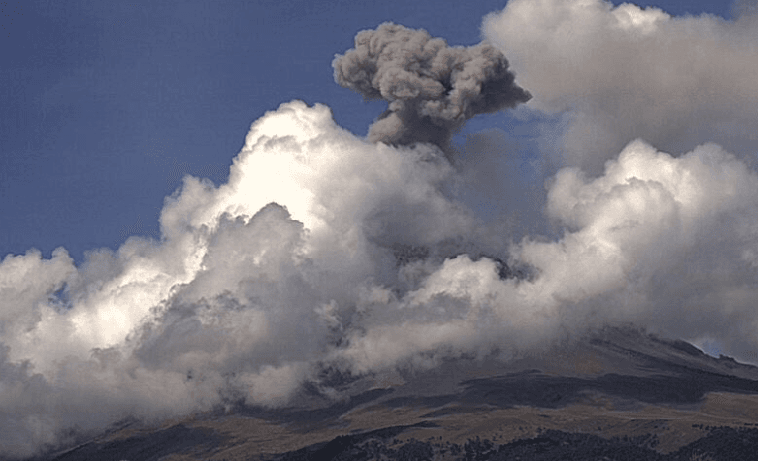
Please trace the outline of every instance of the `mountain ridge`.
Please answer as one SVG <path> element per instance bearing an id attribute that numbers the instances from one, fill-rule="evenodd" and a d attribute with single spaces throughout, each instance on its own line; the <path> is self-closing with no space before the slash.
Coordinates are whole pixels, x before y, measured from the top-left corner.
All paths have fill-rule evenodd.
<path id="1" fill-rule="evenodd" d="M 525 459 L 653 459 L 657 460 L 730 459 L 722 446 L 725 440 L 737 440 L 735 447 L 758 447 L 758 368 L 726 357 L 713 358 L 685 341 L 663 338 L 632 327 L 606 327 L 594 331 L 583 338 L 506 360 L 496 351 L 485 357 L 465 357 L 444 360 L 436 368 L 388 370 L 385 375 L 343 376 L 333 373 L 331 385 L 341 392 L 342 399 L 330 400 L 306 385 L 299 403 L 282 410 L 237 406 L 230 410 L 198 414 L 153 426 L 135 420 L 67 450 L 33 459 L 37 461 L 115 460 L 239 460 L 394 459 Z"/>

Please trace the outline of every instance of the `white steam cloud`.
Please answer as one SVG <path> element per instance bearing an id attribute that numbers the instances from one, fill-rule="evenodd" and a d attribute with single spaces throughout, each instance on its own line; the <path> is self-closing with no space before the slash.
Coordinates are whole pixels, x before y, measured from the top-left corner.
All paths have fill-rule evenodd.
<path id="1" fill-rule="evenodd" d="M 564 232 L 555 240 L 534 234 L 514 243 L 455 197 L 458 186 L 488 188 L 488 183 L 466 183 L 436 145 L 391 146 L 362 139 L 336 126 L 326 106 L 289 102 L 254 122 L 223 186 L 189 176 L 162 209 L 160 242 L 132 236 L 118 251 L 98 250 L 78 268 L 62 248 L 46 260 L 36 250 L 3 259 L 0 271 L 0 457 L 27 457 L 128 417 L 161 418 L 238 404 L 277 406 L 289 404 L 307 382 L 327 396 L 340 397 L 323 378 L 325 369 L 366 376 L 394 368 L 433 367 L 441 358 L 501 351 L 505 356 L 610 322 L 630 322 L 689 340 L 716 339 L 738 359 L 755 361 L 758 344 L 758 283 L 758 176 L 742 158 L 750 141 L 739 145 L 739 157 L 715 144 L 699 144 L 678 157 L 655 149 L 656 141 L 665 143 L 705 125 L 703 118 L 672 117 L 685 131 L 647 125 L 646 105 L 627 95 L 639 89 L 655 118 L 674 113 L 675 104 L 691 105 L 709 117 L 733 109 L 736 128 L 749 121 L 750 94 L 733 107 L 720 99 L 717 85 L 705 87 L 703 101 L 672 94 L 668 103 L 651 97 L 675 85 L 623 74 L 615 95 L 605 77 L 618 71 L 611 46 L 633 49 L 635 41 L 592 36 L 600 32 L 632 30 L 639 41 L 668 36 L 712 25 L 711 45 L 698 47 L 708 58 L 740 70 L 742 55 L 712 50 L 747 25 L 709 18 L 672 19 L 661 12 L 593 1 L 561 2 L 512 0 L 503 12 L 486 20 L 486 31 L 491 40 L 512 54 L 519 81 L 535 95 L 534 110 L 568 110 L 571 117 L 563 141 L 568 147 L 580 120 L 598 123 L 591 109 L 610 99 L 620 107 L 631 100 L 629 112 L 619 109 L 598 144 L 625 142 L 628 133 L 652 134 L 653 143 L 635 139 L 615 153 L 601 150 L 576 153 L 578 166 L 613 157 L 594 175 L 575 166 L 562 169 L 547 183 L 545 215 Z M 594 14 L 585 40 L 598 46 L 598 62 L 577 55 L 576 59 L 598 74 L 595 81 L 544 67 L 574 35 L 550 23 Z M 520 18 L 532 18 L 532 28 L 507 39 L 501 23 L 515 29 Z M 650 46 L 650 67 L 662 73 L 659 63 L 660 47 Z M 502 261 L 524 267 L 524 276 L 514 277 Z M 565 4 L 563 15 L 530 15 Z M 654 72 L 638 61 L 637 73 Z M 638 89 L 636 79 L 651 80 Z M 681 71 L 673 59 L 670 72 Z"/>
<path id="2" fill-rule="evenodd" d="M 503 51 L 518 74 L 518 81 L 534 95 L 530 107 L 561 116 L 562 123 L 544 135 L 545 148 L 557 164 L 579 166 L 595 174 L 601 173 L 604 162 L 616 155 L 628 142 L 641 137 L 659 148 L 674 153 L 684 153 L 705 142 L 715 142 L 741 157 L 754 155 L 758 150 L 758 110 L 758 18 L 744 1 L 740 10 L 744 14 L 734 22 L 710 15 L 674 17 L 655 7 L 643 9 L 627 2 L 616 7 L 604 0 L 510 0 L 504 10 L 484 18 L 483 33 L 490 42 Z"/>

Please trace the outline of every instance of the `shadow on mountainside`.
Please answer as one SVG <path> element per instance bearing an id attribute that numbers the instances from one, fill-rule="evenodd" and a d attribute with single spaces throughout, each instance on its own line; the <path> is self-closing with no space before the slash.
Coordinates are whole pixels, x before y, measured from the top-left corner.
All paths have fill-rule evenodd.
<path id="1" fill-rule="evenodd" d="M 708 392 L 725 392 L 751 394 L 758 394 L 758 381 L 696 370 L 687 370 L 675 376 L 659 374 L 645 377 L 608 374 L 592 379 L 544 375 L 538 369 L 502 376 L 469 380 L 461 383 L 463 389 L 460 393 L 425 397 L 408 396 L 388 399 L 381 403 L 393 409 L 413 405 L 434 408 L 453 403 L 472 405 L 488 405 L 500 408 L 509 408 L 517 406 L 526 406 L 555 409 L 578 402 L 589 393 L 599 393 L 631 403 L 637 402 L 660 405 L 683 405 L 700 403 Z"/>
<path id="2" fill-rule="evenodd" d="M 671 453 L 663 454 L 654 450 L 658 443 L 657 437 L 654 433 L 640 436 L 605 439 L 596 435 L 552 430 L 541 431 L 538 436 L 502 444 L 477 437 L 462 444 L 411 439 L 403 443 L 394 438 L 409 427 L 397 427 L 353 435 L 341 436 L 331 441 L 265 458 L 274 461 L 314 461 L 318 460 L 351 461 L 366 461 L 376 459 L 409 461 L 434 459 L 464 461 L 560 461 L 571 460 L 594 461 L 685 461 L 700 460 L 727 461 L 755 459 L 755 451 L 758 446 L 758 429 L 722 427 L 712 429 L 709 434 Z"/>
<path id="3" fill-rule="evenodd" d="M 157 461 L 171 454 L 186 453 L 201 449 L 217 446 L 225 442 L 227 438 L 210 429 L 200 428 L 190 428 L 182 424 L 178 424 L 169 428 L 100 443 L 87 443 L 51 459 L 58 461 L 117 461 L 126 460 Z"/>

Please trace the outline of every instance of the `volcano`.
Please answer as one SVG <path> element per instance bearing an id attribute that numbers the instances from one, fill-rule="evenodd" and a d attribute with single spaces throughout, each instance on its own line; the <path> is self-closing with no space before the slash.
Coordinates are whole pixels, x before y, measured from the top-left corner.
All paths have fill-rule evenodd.
<path id="1" fill-rule="evenodd" d="M 159 236 L 131 236 L 116 248 L 94 249 L 79 263 L 61 246 L 49 254 L 35 248 L 0 260 L 0 458 L 14 460 L 450 459 L 667 460 L 755 459 L 757 368 L 736 361 L 758 364 L 758 182 L 752 138 L 738 133 L 756 124 L 753 79 L 758 43 L 739 20 L 674 18 L 660 11 L 596 0 L 510 0 L 503 12 L 485 17 L 480 44 L 454 47 L 426 31 L 388 22 L 356 33 L 352 46 L 331 61 L 336 84 L 387 105 L 362 136 L 338 124 L 331 106 L 298 98 L 272 108 L 251 125 L 223 183 L 187 174 L 159 211 Z M 721 146 L 724 132 L 742 141 Z M 709 356 L 703 350 L 719 350 L 734 358 Z M 479 117 L 514 110 L 488 122 Z M 54 218 L 38 228 L 61 227 Z"/>
<path id="2" fill-rule="evenodd" d="M 486 356 L 449 358 L 430 369 L 420 371 L 410 366 L 388 372 L 356 377 L 325 368 L 318 381 L 307 384 L 289 407 L 279 410 L 232 404 L 223 409 L 158 423 L 123 421 L 106 432 L 65 451 L 40 456 L 34 461 L 136 460 L 554 460 L 753 460 L 758 443 L 758 367 L 740 363 L 726 356 L 712 357 L 689 343 L 660 337 L 633 326 L 599 328 L 580 338 L 564 340 L 538 352 L 504 356 L 495 351 Z M 339 392 L 325 395 L 324 384 Z"/>

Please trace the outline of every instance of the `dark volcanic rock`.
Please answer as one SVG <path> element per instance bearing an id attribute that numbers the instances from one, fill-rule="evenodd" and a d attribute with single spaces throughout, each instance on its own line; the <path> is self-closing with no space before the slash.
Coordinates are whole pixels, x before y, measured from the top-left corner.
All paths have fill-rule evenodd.
<path id="1" fill-rule="evenodd" d="M 430 460 L 605 460 L 706 461 L 758 459 L 758 368 L 726 358 L 712 358 L 686 342 L 662 339 L 632 328 L 609 328 L 594 332 L 592 336 L 538 355 L 518 357 L 506 362 L 494 358 L 461 357 L 445 360 L 431 371 L 395 370 L 390 380 L 379 376 L 350 376 L 327 368 L 324 380 L 305 387 L 303 397 L 294 407 L 276 410 L 238 406 L 231 412 L 201 414 L 168 428 L 150 429 L 135 422 L 70 449 L 34 461 L 119 460 L 158 460 L 173 454 L 172 460 Z M 328 400 L 319 390 L 324 384 L 343 393 L 341 401 Z"/>
<path id="2" fill-rule="evenodd" d="M 430 459 L 426 456 L 433 454 L 429 445 L 412 441 L 402 446 L 400 450 L 395 450 L 387 447 L 389 441 L 406 430 L 413 427 L 432 427 L 432 423 L 423 423 L 410 426 L 396 426 L 358 434 L 339 436 L 329 442 L 316 444 L 294 451 L 273 456 L 273 459 L 284 461 L 329 460 L 343 460 L 347 461 L 356 460 L 373 459 L 378 455 L 382 455 L 396 459 Z"/>
<path id="3" fill-rule="evenodd" d="M 81 446 L 74 450 L 56 456 L 51 460 L 58 461 L 90 461 L 94 460 L 103 461 L 137 460 L 146 461 L 158 460 L 170 454 L 190 452 L 203 446 L 214 447 L 226 439 L 208 429 L 189 428 L 181 423 L 170 428 L 117 440 L 101 443 L 89 443 Z"/>
<path id="4" fill-rule="evenodd" d="M 710 434 L 674 452 L 665 454 L 656 451 L 657 437 L 652 434 L 642 436 L 606 439 L 595 435 L 552 430 L 543 431 L 539 436 L 503 444 L 498 444 L 488 439 L 469 439 L 462 445 L 448 445 L 432 442 L 424 442 L 413 439 L 398 448 L 391 448 L 387 442 L 387 435 L 400 433 L 407 428 L 395 428 L 391 431 L 385 430 L 385 436 L 367 445 L 362 441 L 375 434 L 369 433 L 358 436 L 340 437 L 317 447 L 308 447 L 294 452 L 275 455 L 271 459 L 284 461 L 353 460 L 385 459 L 390 460 L 429 460 L 435 457 L 465 461 L 512 461 L 516 460 L 533 461 L 595 460 L 632 461 L 687 461 L 699 459 L 718 461 L 750 460 L 755 459 L 758 446 L 758 429 L 736 429 L 725 427 L 713 429 Z"/>

